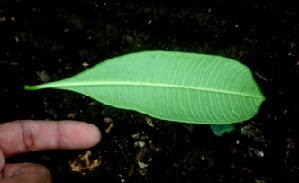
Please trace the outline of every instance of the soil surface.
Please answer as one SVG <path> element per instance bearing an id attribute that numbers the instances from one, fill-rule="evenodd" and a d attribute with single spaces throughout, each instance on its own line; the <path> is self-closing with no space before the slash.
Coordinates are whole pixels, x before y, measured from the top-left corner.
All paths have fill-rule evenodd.
<path id="1" fill-rule="evenodd" d="M 195 3 L 191 1 L 125 0 L 121 1 L 91 0 L 46 0 L 42 1 L 32 0 L 0 0 L 0 122 L 22 119 L 62 120 L 67 119 L 84 121 L 97 125 L 103 133 L 102 141 L 93 149 L 78 151 L 64 151 L 34 152 L 7 159 L 8 162 L 32 162 L 41 164 L 50 169 L 54 182 L 71 182 L 75 183 L 88 182 L 253 182 L 260 183 L 281 182 L 299 182 L 299 154 L 297 145 L 299 140 L 298 115 L 299 29 L 299 19 L 296 1 L 226 0 L 214 0 Z M 208 125 L 195 125 L 162 121 L 137 112 L 119 109 L 104 105 L 89 98 L 72 92 L 57 90 L 43 90 L 32 92 L 24 91 L 23 86 L 43 83 L 69 77 L 89 68 L 106 59 L 140 50 L 173 50 L 221 55 L 239 60 L 250 68 L 266 98 L 257 115 L 248 121 L 241 122 L 234 132 L 218 137 L 214 135 Z"/>

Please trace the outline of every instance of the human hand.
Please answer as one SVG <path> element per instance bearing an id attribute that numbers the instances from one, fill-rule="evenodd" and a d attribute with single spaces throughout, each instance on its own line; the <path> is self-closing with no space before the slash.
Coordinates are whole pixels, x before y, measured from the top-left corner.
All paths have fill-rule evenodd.
<path id="1" fill-rule="evenodd" d="M 49 170 L 41 165 L 31 163 L 27 163 L 5 164 L 5 158 L 7 158 L 20 153 L 25 153 L 29 151 L 56 150 L 55 149 L 65 150 L 76 149 L 83 149 L 91 147 L 97 144 L 101 138 L 101 134 L 97 127 L 91 124 L 73 121 L 37 121 L 26 120 L 22 121 L 17 121 L 0 124 L 0 183 L 41 183 L 39 182 L 48 183 L 52 182 Z"/>

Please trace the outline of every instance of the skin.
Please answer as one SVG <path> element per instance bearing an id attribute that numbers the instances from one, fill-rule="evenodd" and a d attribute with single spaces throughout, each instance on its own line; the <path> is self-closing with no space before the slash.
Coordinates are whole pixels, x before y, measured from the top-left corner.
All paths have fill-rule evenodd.
<path id="1" fill-rule="evenodd" d="M 50 172 L 47 168 L 41 165 L 30 163 L 24 163 L 6 164 L 4 159 L 21 153 L 25 153 L 31 151 L 58 150 L 72 150 L 89 148 L 94 146 L 101 140 L 101 134 L 99 130 L 96 126 L 82 122 L 72 121 L 37 121 L 25 120 L 23 121 L 17 121 L 0 124 L 0 183 L 48 183 L 52 182 Z"/>

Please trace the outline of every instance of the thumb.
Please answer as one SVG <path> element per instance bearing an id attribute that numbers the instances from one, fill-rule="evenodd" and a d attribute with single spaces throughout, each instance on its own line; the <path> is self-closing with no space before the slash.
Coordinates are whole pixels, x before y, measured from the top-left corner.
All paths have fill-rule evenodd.
<path id="1" fill-rule="evenodd" d="M 3 183 L 51 183 L 52 181 L 50 171 L 45 167 L 41 165 L 30 163 L 18 163 L 14 164 L 6 164 L 4 168 L 3 175 L 3 179 L 0 178 L 0 182 Z"/>

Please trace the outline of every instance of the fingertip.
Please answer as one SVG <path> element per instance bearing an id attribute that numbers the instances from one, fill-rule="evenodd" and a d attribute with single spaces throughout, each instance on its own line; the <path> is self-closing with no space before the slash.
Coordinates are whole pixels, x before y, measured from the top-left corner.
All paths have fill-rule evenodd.
<path id="1" fill-rule="evenodd" d="M 95 131 L 94 133 L 95 137 L 94 137 L 96 144 L 95 145 L 100 142 L 102 137 L 102 133 L 101 132 L 97 126 L 93 124 Z"/>
<path id="2" fill-rule="evenodd" d="M 86 138 L 85 141 L 89 143 L 89 147 L 87 148 L 92 147 L 99 143 L 102 137 L 102 135 L 99 129 L 96 125 L 92 124 L 88 124 L 90 129 L 85 128 L 87 129 L 84 130 L 88 131 L 88 135 L 84 138 Z"/>
<path id="3" fill-rule="evenodd" d="M 92 129 L 89 131 L 91 132 L 89 137 L 90 147 L 92 147 L 99 143 L 102 137 L 102 135 L 99 129 L 96 125 L 92 124 L 90 124 Z"/>
<path id="4" fill-rule="evenodd" d="M 60 125 L 60 135 L 59 143 L 60 149 L 84 149 L 92 147 L 99 143 L 101 139 L 101 133 L 99 129 L 93 124 L 90 124 L 82 122 L 77 122 L 73 121 L 69 123 L 67 122 L 61 122 Z"/>

